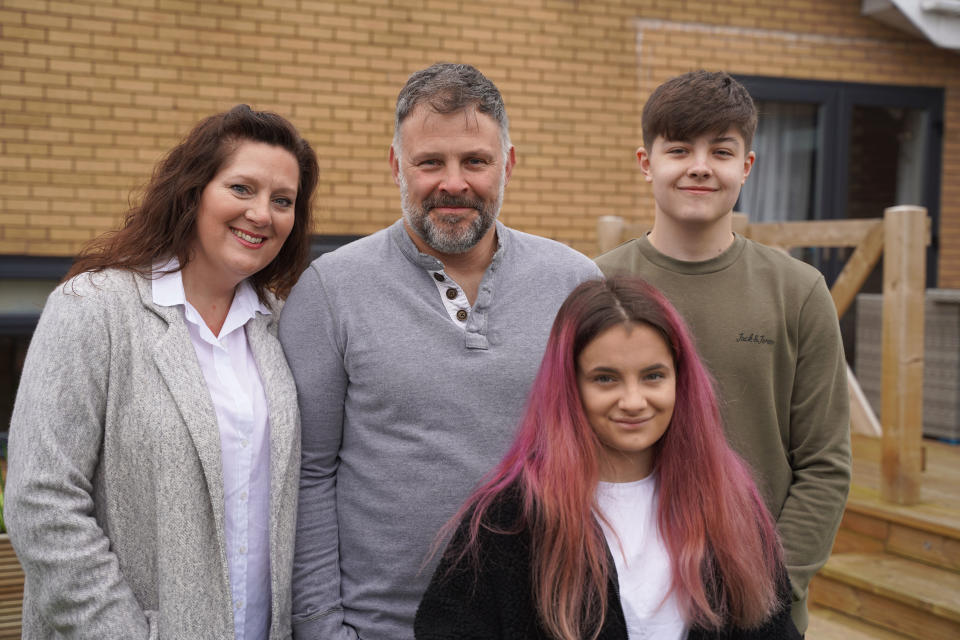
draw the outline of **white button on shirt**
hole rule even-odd
[[[224,488],[226,549],[233,602],[235,636],[237,640],[261,639],[269,635],[271,608],[269,545],[270,449],[267,405],[261,377],[246,338],[244,326],[257,313],[271,313],[259,301],[253,288],[245,281],[240,283],[219,336],[214,336],[197,311],[185,298],[181,273],[178,271],[157,277],[152,284],[153,302],[162,306],[181,305],[190,335],[215,410],[220,436]],[[154,272],[161,272],[177,265],[174,259],[170,264],[155,267]]]

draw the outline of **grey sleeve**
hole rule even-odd
[[[9,466],[4,513],[10,537],[25,572],[31,606],[61,638],[148,638],[156,635],[119,568],[119,562],[95,517],[92,479],[99,463],[110,379],[111,337],[103,301],[96,296],[72,294],[67,290],[60,286],[51,294],[32,339],[24,367],[11,422],[9,442]]]
[[[344,624],[340,587],[339,550],[336,480],[342,436],[343,416],[347,377],[335,318],[315,265],[311,265],[303,274],[284,305],[280,318],[279,337],[295,379],[300,405],[302,437],[301,469],[292,586],[292,621],[294,637],[300,639],[354,640],[357,634]]]

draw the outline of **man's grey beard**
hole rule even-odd
[[[439,253],[448,254],[462,254],[473,248],[488,231],[494,223],[501,209],[505,187],[505,176],[501,176],[497,199],[487,207],[481,198],[433,194],[427,197],[420,206],[411,202],[407,183],[401,171],[398,178],[403,216],[408,226],[430,247]],[[440,207],[466,207],[474,209],[479,213],[466,228],[455,230],[449,228],[445,225],[437,225],[430,216],[430,210]],[[455,224],[461,216],[440,216],[441,221],[447,220]]]

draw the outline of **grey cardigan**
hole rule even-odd
[[[215,413],[180,308],[154,305],[150,281],[127,271],[109,270],[99,274],[82,274],[51,293],[29,348],[11,422],[5,515],[11,539],[26,574],[23,608],[23,639],[50,638],[233,640],[234,636],[231,596],[224,541],[224,503],[219,433]],[[270,534],[272,605],[271,640],[290,637],[290,587],[300,450],[298,410],[294,383],[276,336],[276,316],[259,314],[246,325],[248,341],[262,377],[268,403],[270,436]]]

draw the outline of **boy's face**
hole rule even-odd
[[[651,149],[638,148],[637,156],[646,180],[652,183],[657,217],[665,216],[677,224],[709,225],[723,220],[731,211],[738,198],[742,186],[750,172],[756,154],[746,149],[742,135],[735,127],[720,134],[708,133],[686,141],[670,141],[661,136],[656,136]]]

